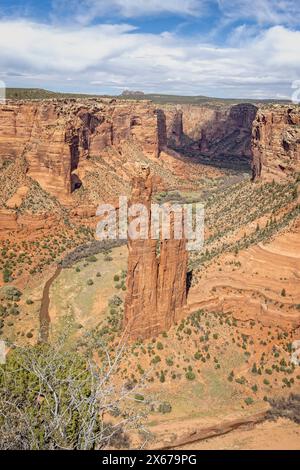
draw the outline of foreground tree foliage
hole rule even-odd
[[[100,365],[91,359],[86,359],[74,351],[66,349],[63,341],[52,345],[39,345],[29,348],[17,348],[8,353],[6,365],[0,367],[0,449],[78,449],[125,448],[129,446],[128,429],[143,431],[144,410],[134,405],[134,397],[138,387],[129,390],[124,384],[116,385],[115,375],[122,352],[121,348],[112,359],[108,353]]]

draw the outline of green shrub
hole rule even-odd
[[[97,260],[96,256],[92,255],[93,256],[89,256],[87,259],[88,262],[97,262]]]
[[[242,377],[236,379],[236,383],[243,385],[247,382],[246,381],[245,377],[242,376]]]
[[[254,400],[250,397],[248,397],[244,400],[245,402],[248,406],[253,404],[254,402]]]
[[[151,361],[152,364],[156,364],[162,361],[161,360],[161,359],[157,354]]]
[[[140,402],[144,401],[144,396],[140,394],[135,394],[134,398],[135,398],[136,401],[140,401]]]
[[[186,373],[185,377],[186,375],[186,379],[190,380],[191,381],[195,380],[196,376],[195,377],[195,373],[190,370]]]
[[[10,314],[14,316],[18,316],[20,313],[19,309],[15,307],[12,307],[10,310]]]
[[[168,357],[167,359],[166,357],[166,364],[171,367],[172,366],[174,365],[174,362],[172,358]]]
[[[3,281],[6,283],[10,282],[12,279],[12,273],[8,268],[4,268],[3,273]]]
[[[88,279],[87,284],[89,286],[93,285],[94,283],[92,279]]]
[[[123,302],[123,301],[118,295],[114,295],[109,301],[109,306],[116,306],[116,307],[120,306]]]
[[[159,378],[161,383],[164,383],[165,381],[165,374],[162,370],[160,373],[160,377]]]
[[[20,299],[22,295],[22,293],[20,290],[13,286],[5,286],[0,289],[0,298],[4,298],[6,300],[14,301],[18,302]]]
[[[164,402],[159,405],[159,409],[158,409],[160,413],[165,414],[170,413],[172,411],[172,407],[170,403],[168,402]]]

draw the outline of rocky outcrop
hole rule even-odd
[[[24,199],[27,195],[29,191],[29,188],[26,186],[20,186],[11,198],[6,201],[6,207],[10,209],[16,209],[20,207]]]
[[[199,151],[202,154],[213,158],[230,156],[245,157],[251,158],[251,138],[252,124],[257,112],[257,108],[251,104],[246,103],[231,106],[223,105],[198,106],[194,105],[182,105],[175,107],[164,107],[167,120],[167,131],[168,145],[174,148],[185,147]]]
[[[271,107],[267,107],[260,109],[253,124],[252,137],[252,151],[253,155],[252,170],[254,180],[261,178],[267,181],[284,179],[294,175],[300,171],[300,107],[296,105],[294,106],[280,106],[276,105]]]
[[[168,145],[172,148],[178,148],[184,144],[183,118],[183,112],[181,108],[175,107],[169,107],[165,109],[166,120],[167,140]]]
[[[37,109],[37,105],[35,103],[27,104],[19,101],[18,103],[0,104],[0,160],[11,159],[18,158],[24,151],[26,145],[30,138],[34,122]]]
[[[186,284],[187,266],[187,255],[185,240],[163,239],[158,242],[150,237],[151,213],[151,200],[153,184],[152,177],[148,168],[145,168],[142,175],[134,178],[132,188],[131,204],[142,203],[148,210],[148,219],[144,228],[148,231],[148,239],[129,240],[128,245],[129,250],[127,282],[127,291],[125,303],[125,332],[131,339],[148,338],[154,336],[167,329],[175,322],[177,315],[186,302],[187,288]],[[157,246],[159,242],[161,255],[157,256]]]
[[[148,101],[137,102],[110,100],[55,100],[40,102],[14,102],[0,106],[0,161],[25,157],[27,164],[27,175],[37,181],[43,189],[59,199],[63,203],[67,204],[72,191],[80,186],[81,182],[76,172],[80,162],[94,156],[99,156],[102,150],[109,146],[114,147],[122,153],[122,144],[126,141],[133,141],[138,145],[145,156],[149,158],[157,158],[166,144],[165,121],[165,115]]]
[[[0,209],[0,231],[7,232],[14,231],[18,229],[17,216],[16,212],[5,208],[1,208],[3,209]]]
[[[15,192],[21,186],[30,186],[30,181],[26,180],[25,175],[38,182],[42,189],[59,200],[61,204],[72,209],[82,206],[96,206],[101,201],[111,199],[114,195],[125,194],[135,170],[134,165],[135,161],[150,160],[153,173],[159,175],[164,183],[178,186],[178,180],[194,180],[193,172],[187,159],[182,160],[178,154],[169,152],[168,145],[174,148],[187,147],[208,155],[243,154],[247,153],[248,129],[251,119],[246,104],[226,109],[186,105],[179,106],[164,106],[161,110],[149,101],[106,99],[70,99],[63,100],[27,101],[12,101],[0,106],[0,168],[19,160],[25,163],[22,168],[24,179],[20,177],[18,185],[11,188],[7,197],[3,194],[1,207],[14,208],[21,200]],[[84,190],[81,198],[73,197],[82,185]]]
[[[167,330],[174,324],[182,308],[186,304],[187,292],[187,286],[186,282],[187,276],[187,266],[188,258],[186,248],[186,241],[183,239],[179,240],[171,239],[161,241],[158,271],[157,294],[157,308],[160,321],[160,332]]]
[[[18,231],[24,233],[26,232],[31,233],[38,230],[47,229],[57,227],[60,222],[59,218],[52,214],[35,214],[29,213],[19,214],[15,211],[6,209],[0,209],[0,235],[3,231],[5,233],[13,231]]]

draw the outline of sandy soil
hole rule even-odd
[[[267,324],[282,322],[287,325],[300,325],[300,311],[298,307],[300,303],[300,226],[292,232],[282,234],[269,244],[260,244],[241,252],[236,257],[232,254],[226,254],[220,259],[209,267],[197,286],[193,287],[189,294],[188,303],[191,310],[198,308],[220,309],[225,312],[231,311],[236,318],[244,319],[256,318]],[[285,290],[285,295],[281,294]]]
[[[293,422],[282,419],[275,422],[266,422],[258,424],[250,428],[238,429],[227,434],[178,447],[181,450],[300,450],[300,426]]]
[[[80,323],[86,328],[91,328],[97,325],[104,316],[105,310],[108,304],[109,298],[116,294],[122,297],[124,292],[115,288],[114,275],[127,268],[127,246],[113,249],[111,255],[112,261],[105,261],[105,254],[100,254],[96,255],[97,261],[88,263],[84,260],[77,263],[71,268],[63,269],[50,288],[50,302],[49,313],[52,324],[66,315],[72,315],[76,322]],[[93,281],[93,285],[88,285],[89,278]],[[97,273],[100,273],[100,277],[97,277]],[[80,271],[76,272],[77,267]]]

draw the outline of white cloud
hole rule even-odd
[[[64,89],[68,86],[75,90],[104,92],[129,88],[170,93],[193,94],[205,94],[219,96],[246,97],[256,96],[258,92],[261,97],[275,97],[279,94],[286,95],[290,93],[292,81],[300,78],[300,32],[290,30],[281,26],[272,27],[260,34],[250,38],[239,46],[219,47],[213,44],[205,44],[196,36],[186,38],[172,33],[154,34],[145,34],[129,25],[104,25],[69,28],[41,24],[25,21],[4,21],[0,22],[0,62],[1,78],[14,85],[23,86],[37,85],[50,88],[54,84],[56,89]]]
[[[234,21],[241,20],[253,20],[259,24],[268,24],[272,25],[289,24],[299,24],[300,16],[300,4],[299,0],[218,0],[219,7],[225,17]]]
[[[94,65],[110,59],[111,55],[121,54],[135,46],[135,37],[128,34],[134,27],[127,25],[105,25],[76,29],[65,28],[24,21],[0,21],[0,62],[2,70],[12,67],[20,70],[27,69],[46,72],[81,72]]]
[[[196,16],[203,12],[204,5],[209,3],[209,0],[108,0],[53,0],[53,12],[56,17],[60,17],[62,9],[70,13],[79,24],[87,24],[96,18],[103,17],[107,15],[111,16],[117,14],[125,18],[129,18],[168,13],[180,15],[191,15]]]
[[[54,17],[59,18],[64,11],[64,18],[71,17],[80,24],[88,24],[96,18],[101,18],[108,16],[118,15],[125,18],[132,18],[150,15],[171,14],[176,14],[182,16],[205,16],[208,14],[219,16],[219,21],[239,21],[252,20],[261,25],[267,24],[272,25],[284,24],[295,25],[299,24],[300,16],[300,4],[299,0],[108,0],[52,0],[53,10]]]

